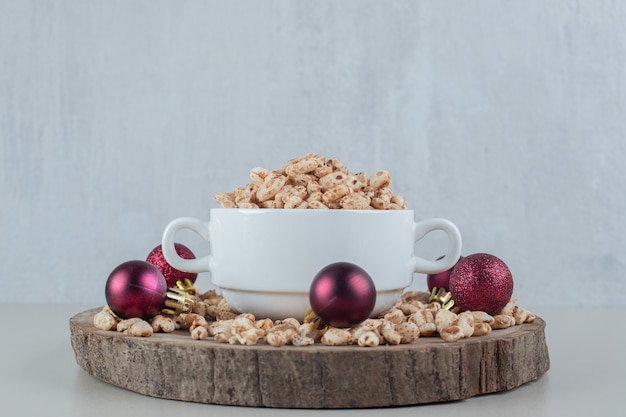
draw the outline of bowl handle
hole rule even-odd
[[[447,219],[437,218],[432,218],[420,222],[414,223],[414,241],[416,242],[432,231],[437,230],[441,230],[445,232],[448,238],[448,246],[445,255],[441,258],[435,261],[429,260],[413,255],[413,262],[414,272],[420,273],[431,274],[444,271],[455,265],[460,257],[462,245],[461,235],[456,225]]]
[[[162,249],[165,260],[174,268],[181,271],[194,273],[207,272],[211,270],[211,256],[209,255],[193,259],[185,259],[180,257],[175,250],[175,236],[178,231],[182,229],[188,229],[194,231],[206,240],[210,242],[209,233],[210,235],[210,222],[204,222],[198,219],[189,217],[176,218],[168,224],[165,229],[162,238]]]

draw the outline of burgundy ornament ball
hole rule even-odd
[[[449,269],[438,273],[432,274],[427,274],[427,285],[430,292],[434,288],[443,288],[447,293],[449,290],[449,286],[450,276],[454,266]],[[443,256],[437,259],[438,260],[443,259]],[[459,260],[463,259],[463,257],[460,257]]]
[[[345,328],[359,323],[368,318],[373,310],[376,300],[376,289],[373,281],[367,272],[357,265],[346,262],[339,262],[328,265],[318,272],[312,282],[309,294],[310,305],[315,314],[330,326]]]
[[[145,261],[133,260],[121,264],[112,271],[106,282],[105,293],[107,304],[116,315],[124,319],[138,317],[145,319],[151,318],[160,312],[164,304],[168,287],[164,277],[157,267]]]
[[[156,266],[160,270],[164,277],[168,287],[175,287],[177,281],[185,282],[185,279],[189,279],[193,283],[195,283],[197,277],[197,273],[183,272],[172,267],[164,258],[161,244],[152,250],[147,257],[146,261]],[[195,259],[195,256],[189,248],[179,243],[175,243],[175,250],[180,257],[184,259]]]
[[[498,313],[510,300],[513,292],[513,280],[511,272],[505,263],[495,256],[483,252],[463,257],[455,266],[450,276],[450,291],[456,306],[465,311],[484,311],[491,315]]]

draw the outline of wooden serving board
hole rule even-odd
[[[191,339],[188,331],[177,331],[167,334],[159,333],[147,338],[139,338],[112,331],[102,331],[93,326],[92,321],[99,308],[79,313],[70,319],[71,340],[77,362],[86,372],[108,383],[149,396],[210,404],[289,408],[353,408],[398,406],[458,400],[478,395],[508,390],[537,379],[549,370],[549,357],[544,333],[545,322],[538,317],[535,322],[493,332],[486,336],[469,338],[453,343],[445,343],[438,337],[422,337],[410,344],[369,348],[354,346],[329,347],[319,343],[305,347],[285,346],[278,348],[263,344],[252,346],[221,344],[209,339],[201,341]]]

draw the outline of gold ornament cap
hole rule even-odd
[[[318,316],[316,314],[312,309],[310,306],[306,311],[303,323],[312,323],[313,327],[317,329],[318,329],[322,328],[326,326],[326,323]]]
[[[442,309],[449,310],[455,313],[461,312],[458,306],[454,306],[454,301],[450,292],[446,292],[444,288],[433,287],[429,300],[429,302],[436,302],[442,305]]]
[[[176,287],[181,290],[188,294],[194,295],[198,292],[197,291],[193,283],[190,279],[186,278],[183,280],[177,280],[176,283]]]
[[[166,299],[164,303],[165,307],[161,310],[164,314],[173,315],[177,315],[183,313],[187,313],[191,312],[194,301],[189,297],[189,293],[183,289],[174,287],[168,289],[166,295]],[[178,281],[177,284],[180,282],[182,281]]]

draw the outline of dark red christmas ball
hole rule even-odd
[[[197,278],[197,273],[183,272],[172,267],[164,258],[161,244],[152,250],[147,257],[146,261],[156,266],[162,273],[167,283],[168,287],[175,287],[178,280],[184,282],[187,278],[194,284]],[[195,259],[195,256],[189,248],[179,243],[175,243],[175,250],[180,257],[184,259]]]
[[[496,314],[509,302],[513,292],[513,280],[511,272],[505,263],[495,256],[484,253],[478,253],[464,257],[453,268],[450,278],[450,291],[456,306],[465,311],[484,311],[492,315]]]
[[[160,312],[164,304],[168,287],[164,277],[157,267],[145,261],[133,260],[121,264],[112,271],[106,282],[105,293],[107,304],[116,315],[124,319],[136,317],[147,319],[152,317]]]
[[[367,272],[357,265],[346,262],[339,262],[328,265],[318,272],[312,282],[309,294],[310,305],[315,314],[330,326],[346,328],[359,323],[368,318],[373,310],[376,300],[376,289],[373,281]]]
[[[447,293],[449,290],[449,286],[450,276],[454,266],[446,270],[438,273],[432,274],[427,274],[427,285],[430,292],[434,288],[443,288]],[[437,259],[438,260],[443,259],[443,256]],[[460,260],[464,257],[460,257],[459,260]]]

